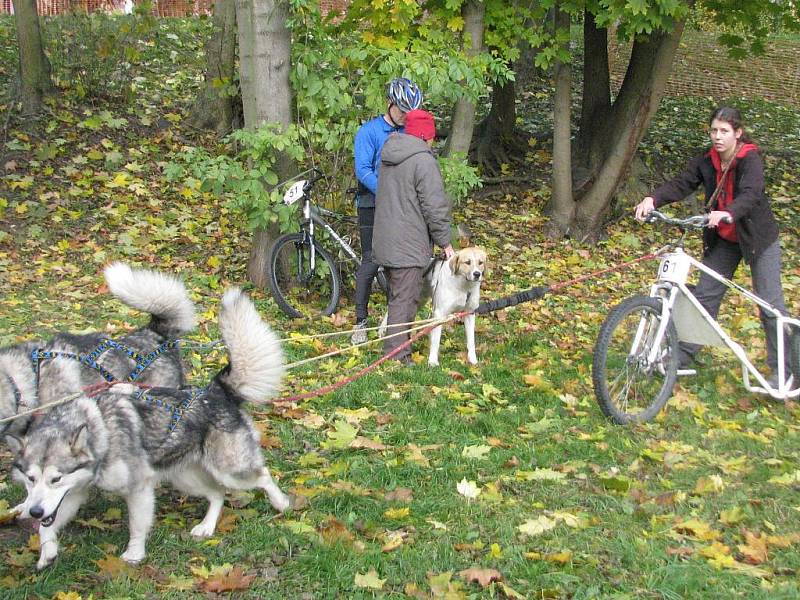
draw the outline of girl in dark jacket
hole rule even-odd
[[[636,218],[642,221],[653,208],[683,199],[703,184],[707,199],[711,199],[708,227],[704,232],[704,254],[703,263],[730,280],[743,258],[750,265],[754,292],[782,313],[786,314],[781,281],[781,257],[777,223],[771,209],[765,191],[763,162],[758,147],[745,134],[740,113],[736,108],[720,107],[711,116],[709,134],[712,145],[709,151],[691,160],[683,172],[658,188],[635,207]],[[702,272],[694,294],[710,315],[716,318],[727,287]],[[767,363],[773,373],[769,383],[777,387],[777,337],[774,319],[760,310],[761,321],[767,338]],[[689,368],[699,347],[694,345],[681,343],[681,369]],[[732,217],[733,223],[723,222],[726,217]],[[787,359],[785,373],[789,373]]]

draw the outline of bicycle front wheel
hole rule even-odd
[[[269,284],[274,299],[283,312],[292,318],[307,317],[313,318],[321,315],[328,316],[334,313],[337,307],[341,291],[341,285],[339,273],[333,258],[319,244],[314,243],[314,264],[313,269],[311,262],[312,246],[303,233],[285,235],[277,239],[271,248],[269,265],[271,270]]]
[[[636,296],[626,300],[611,310],[602,326],[594,349],[593,366],[593,382],[596,398],[603,412],[616,423],[644,422],[654,418],[663,407],[671,395],[676,381],[679,357],[677,332],[674,324],[670,319],[660,339],[656,339],[662,320],[662,299],[643,296]],[[656,343],[658,348],[652,352]]]

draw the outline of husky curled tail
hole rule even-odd
[[[118,261],[105,268],[105,277],[111,293],[128,306],[150,313],[150,324],[112,341],[143,358],[156,350],[159,357],[143,368],[127,353],[111,345],[106,334],[100,332],[78,335],[61,332],[48,341],[33,341],[0,348],[0,418],[5,418],[70,395],[86,387],[112,378],[118,380],[133,379],[149,385],[179,387],[185,383],[179,351],[173,347],[161,347],[167,342],[193,329],[195,325],[195,308],[182,282],[176,277],[144,269],[134,269]],[[29,424],[29,419],[21,418],[0,425],[0,436],[7,431],[16,434],[23,433]],[[78,358],[96,354],[93,364],[82,363]]]
[[[122,558],[135,564],[145,558],[145,542],[155,517],[155,486],[166,481],[189,495],[206,497],[209,503],[205,518],[190,531],[193,536],[201,538],[213,536],[227,490],[263,489],[275,509],[282,512],[291,507],[291,499],[280,490],[264,463],[257,430],[243,406],[245,401],[264,403],[279,390],[285,362],[277,337],[259,316],[251,301],[236,288],[223,296],[219,325],[229,353],[229,363],[205,389],[140,388],[122,383],[92,398],[84,397],[51,410],[34,424],[24,439],[10,435],[9,442],[16,454],[13,477],[28,489],[25,501],[17,508],[23,516],[40,521],[41,554],[37,565],[41,569],[52,563],[58,553],[58,531],[75,516],[93,486],[123,496],[128,506],[130,540]]]
[[[159,272],[147,270],[135,270],[125,263],[115,262],[105,268],[104,273],[107,284],[112,294],[125,304],[144,312],[151,314],[151,321],[148,328],[165,337],[180,335],[193,329],[196,324],[195,306],[188,296],[186,288],[179,279]]]
[[[264,323],[250,300],[237,287],[227,291],[223,296],[219,325],[223,340],[228,349],[230,360],[230,370],[221,378],[248,401],[257,404],[261,403],[277,394],[284,372],[284,358],[278,337]]]

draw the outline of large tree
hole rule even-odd
[[[633,39],[631,55],[624,79],[615,100],[611,103],[607,54],[607,36],[603,27],[598,27],[595,15],[587,11],[584,16],[584,66],[583,105],[577,155],[580,159],[578,164],[576,193],[568,195],[562,189],[554,193],[549,208],[553,224],[563,233],[582,239],[593,238],[600,232],[612,201],[627,173],[640,143],[659,104],[684,27],[684,20],[693,1],[679,10],[651,16],[661,18],[662,27],[649,34],[640,33]],[[560,149],[559,155],[563,160],[564,148],[570,149],[570,129],[554,128],[554,146]]]
[[[234,121],[237,105],[240,101],[238,90],[234,85],[237,31],[236,10],[235,0],[216,0],[214,4],[213,27],[212,34],[205,46],[206,68],[204,83],[192,108],[189,119],[190,124],[197,128],[214,130],[221,135],[227,134],[239,124]]]
[[[475,124],[475,102],[463,95],[455,104],[449,133],[443,155],[450,156],[458,154],[466,155],[469,150]],[[483,39],[485,5],[483,0],[466,0],[462,6],[463,28],[463,49],[466,56],[470,58],[476,57],[482,51]]]
[[[245,127],[253,131],[266,124],[277,124],[281,130],[287,129],[292,122],[290,74],[291,60],[291,38],[287,23],[289,6],[287,0],[236,0],[240,65],[240,82],[243,102]],[[269,276],[267,252],[277,232],[277,227],[255,229],[248,267],[248,278],[257,285],[266,285]],[[284,155],[280,155],[274,169],[279,179],[286,179],[293,174],[294,162]]]
[[[23,112],[27,115],[37,114],[41,108],[43,96],[51,89],[50,64],[44,52],[36,0],[13,0],[19,51],[19,91]]]
[[[554,65],[554,73],[555,89],[553,119],[554,124],[552,186],[552,206],[557,207],[564,207],[566,210],[553,210],[553,222],[560,228],[564,227],[573,219],[573,214],[570,210],[573,196],[570,140],[571,132],[571,75],[568,48],[564,48],[563,42]],[[570,15],[556,6],[553,20],[556,39],[563,38],[567,47],[569,43]]]

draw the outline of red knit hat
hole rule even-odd
[[[404,133],[417,137],[425,141],[435,138],[435,123],[434,116],[428,112],[420,109],[416,109],[406,113],[406,120],[404,128]]]

